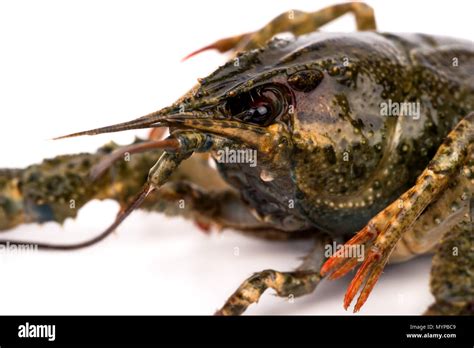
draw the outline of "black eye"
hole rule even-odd
[[[246,122],[262,126],[267,126],[273,122],[276,118],[282,114],[284,110],[285,100],[281,92],[278,88],[271,86],[263,86],[229,99],[226,104],[226,107],[231,116],[236,119]]]

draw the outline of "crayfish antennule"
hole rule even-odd
[[[174,138],[170,138],[162,140],[154,140],[130,145],[119,148],[113,151],[113,152],[106,156],[98,163],[92,167],[89,177],[93,181],[100,177],[108,169],[116,162],[121,159],[127,153],[131,154],[144,152],[149,151],[156,149],[160,149],[176,151],[180,148],[180,144],[178,140]]]

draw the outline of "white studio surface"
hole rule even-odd
[[[280,13],[292,9],[313,11],[334,3],[330,1],[241,1],[237,2],[197,1],[47,1],[0,1],[0,112],[2,124],[0,128],[0,167],[22,167],[59,154],[91,151],[111,140],[124,144],[130,143],[136,135],[144,136],[147,131],[135,131],[56,141],[47,140],[55,136],[129,120],[170,104],[193,86],[198,77],[204,77],[226,61],[226,56],[209,51],[181,64],[180,59],[187,54],[220,38],[258,29]],[[74,252],[39,252],[28,255],[0,254],[1,297],[4,301],[0,314],[213,314],[244,279],[254,272],[269,268],[285,271],[294,268],[310,246],[303,242],[285,243],[251,239],[231,231],[205,236],[192,222],[137,211],[112,236],[94,247]],[[429,1],[368,1],[375,9],[379,30],[391,32],[420,32],[473,39],[472,1]],[[421,314],[434,299],[429,291],[430,257],[422,257],[411,262],[387,268],[360,314]],[[118,205],[111,201],[93,201],[83,208],[77,220],[67,220],[63,226],[54,223],[25,225],[0,235],[4,238],[20,238],[61,243],[84,240],[102,231],[114,218]],[[248,314],[351,314],[343,310],[342,301],[350,276],[338,281],[323,282],[314,293],[291,302],[266,292],[259,303],[250,307]],[[348,15],[323,28],[328,31],[354,31],[355,21]]]

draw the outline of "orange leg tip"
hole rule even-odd
[[[321,276],[326,276],[327,272],[328,272],[329,267],[326,266],[326,262],[321,269],[320,272]]]
[[[372,265],[368,258],[358,270],[355,276],[352,280],[346,292],[344,302],[347,306],[350,304],[360,288],[362,283],[366,278],[367,274],[369,274],[372,268]]]
[[[344,304],[345,308],[348,308],[349,307],[359,288],[359,285],[357,279],[354,278],[349,286],[349,287],[346,292],[344,299]]]
[[[352,259],[348,261],[332,274],[331,275],[328,279],[332,280],[338,279],[344,276],[354,268],[357,264],[358,263],[357,259]]]
[[[321,275],[325,275],[329,272],[331,267],[334,262],[331,257],[329,259],[325,261],[325,262],[321,268],[320,271]]]
[[[372,291],[380,276],[383,268],[380,268],[375,270],[370,274],[368,278],[369,278],[366,284],[362,290],[355,307],[356,307],[358,311],[364,305]]]
[[[332,271],[342,262],[344,261],[343,258],[337,257],[337,254],[336,254],[332,256],[327,260],[326,261],[321,268],[320,272],[322,276],[323,276]]]
[[[367,299],[369,294],[370,294],[370,290],[367,292],[365,292],[365,289],[364,289],[358,299],[355,306],[354,307],[354,313],[358,312],[365,303]]]
[[[347,311],[347,310],[350,305],[351,300],[349,300],[345,298],[344,301],[343,306],[346,311]]]
[[[344,306],[345,308],[349,307],[357,290],[355,291],[354,292],[353,287],[350,286],[345,295],[344,300]]]
[[[355,313],[359,312],[361,308],[365,302],[365,300],[361,302],[361,301],[358,300],[354,308],[353,312]]]
[[[331,269],[333,265],[332,264],[331,262],[330,264],[324,265],[323,268],[321,268],[320,272],[321,276],[327,276],[327,274],[331,273],[332,270]]]
[[[363,289],[361,294],[358,299],[354,308],[354,313],[360,311],[360,310],[365,303],[368,298],[369,295],[373,286],[370,286],[370,289],[366,289],[369,290]]]

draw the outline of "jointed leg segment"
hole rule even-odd
[[[324,236],[320,236],[311,252],[307,256],[299,268],[291,272],[280,272],[273,270],[266,270],[256,273],[243,282],[239,288],[232,294],[221,309],[216,312],[216,315],[240,315],[253,303],[257,302],[262,294],[269,288],[274,290],[278,296],[283,297],[291,296],[296,297],[311,293],[319,283],[322,278],[319,270],[324,260],[324,245],[330,242],[328,238]]]
[[[205,50],[215,49],[222,53],[233,49],[236,52],[248,50],[260,47],[267,41],[277,34],[285,32],[290,32],[297,36],[316,31],[321,27],[338,18],[348,13],[353,13],[355,17],[356,21],[357,30],[361,31],[372,30],[376,30],[376,23],[373,9],[365,3],[359,2],[348,2],[327,7],[314,12],[305,12],[294,10],[283,13],[275,18],[262,28],[256,32],[244,34],[219,40],[186,56],[185,60]]]
[[[366,300],[383,270],[396,244],[429,204],[437,199],[447,187],[450,180],[455,177],[471,155],[472,147],[474,140],[474,113],[471,113],[461,121],[448,136],[429,165],[419,177],[415,185],[389,206],[373,218],[366,226],[350,240],[345,245],[363,245],[367,248],[364,261],[352,281],[347,291],[344,301],[344,308],[348,307],[361,287],[362,291],[353,311],[358,311]],[[358,264],[353,259],[343,258],[336,254],[331,257],[324,265],[321,271],[323,275],[333,272],[333,277],[339,277],[344,275]]]

